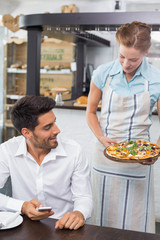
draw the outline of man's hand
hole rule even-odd
[[[30,219],[35,220],[41,220],[47,218],[55,213],[52,211],[46,211],[40,212],[36,210],[36,208],[42,206],[41,202],[37,201],[39,200],[34,199],[28,202],[27,201],[23,203],[22,207],[21,212],[29,217]]]
[[[76,230],[84,225],[85,222],[84,217],[82,213],[78,211],[73,211],[75,212],[68,212],[63,216],[65,217],[63,217],[57,221],[55,225],[55,229],[64,229],[62,228],[73,230],[73,229]]]

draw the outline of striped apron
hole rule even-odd
[[[95,144],[95,148],[92,166],[92,183],[94,202],[94,208],[90,223],[93,224],[98,225],[145,232],[155,232],[154,200],[153,187],[153,170],[152,166],[135,163],[121,163],[112,161],[106,158],[103,153],[104,147],[98,140]],[[110,86],[111,77],[109,77],[104,88],[102,98],[102,105],[101,114],[99,119],[101,128],[105,136],[120,141],[125,141],[141,139],[146,141],[150,140],[149,133],[151,122],[149,118],[150,106],[150,97],[148,89],[149,85],[148,81],[145,79],[145,88],[143,93],[133,95],[126,97],[122,97],[113,91]]]

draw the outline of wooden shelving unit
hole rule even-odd
[[[12,137],[17,135],[19,133],[14,129],[10,119],[10,112],[13,105],[17,100],[26,94],[26,83],[27,69],[22,68],[24,65],[26,68],[27,60],[27,40],[13,39],[9,39],[7,43],[4,46],[5,53],[4,60],[4,88],[5,92],[4,97],[4,128],[3,141],[7,140]],[[45,96],[45,91],[52,88],[57,87],[62,87],[68,89],[68,93],[63,96],[63,100],[71,99],[71,92],[74,82],[74,74],[70,68],[70,63],[75,61],[75,46],[70,43],[65,42],[61,41],[59,43],[55,43],[53,38],[48,41],[42,40],[42,45],[41,52],[42,58],[40,74],[41,81],[40,88],[40,94]],[[53,99],[55,97],[53,93],[52,95]],[[47,69],[44,68],[47,67]]]

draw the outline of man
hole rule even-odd
[[[8,177],[11,176],[12,191],[13,199],[1,194],[0,197],[0,209],[12,211],[21,211],[21,213],[26,215],[33,220],[40,220],[51,216],[59,220],[56,223],[55,228],[61,228],[77,229],[84,225],[86,219],[91,216],[92,206],[92,198],[90,182],[90,173],[88,163],[83,154],[79,145],[74,140],[56,140],[60,131],[55,122],[56,118],[52,110],[55,105],[55,101],[49,97],[31,96],[25,96],[16,102],[11,111],[11,119],[14,126],[22,136],[15,137],[0,145],[0,188],[3,187]],[[40,212],[36,209],[41,206],[51,206],[53,210]]]

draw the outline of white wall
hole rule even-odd
[[[21,14],[28,14],[43,13],[47,12],[54,13],[60,13],[61,11],[61,7],[62,5],[66,5],[75,4],[77,7],[79,12],[104,12],[113,11],[114,9],[114,5],[115,1],[113,0],[97,0],[99,1],[92,0],[79,0],[81,1],[75,0],[51,0],[47,0],[43,1],[39,0],[40,1],[34,0],[32,1],[30,0],[26,1],[22,1],[20,5],[12,12],[12,15],[15,16]]]
[[[96,68],[101,64],[106,63],[110,61],[111,61],[117,57],[117,54],[115,57],[114,50],[115,52],[115,47],[111,47],[103,46],[101,47],[89,47],[87,48],[86,61],[88,63],[93,64],[94,68]]]

